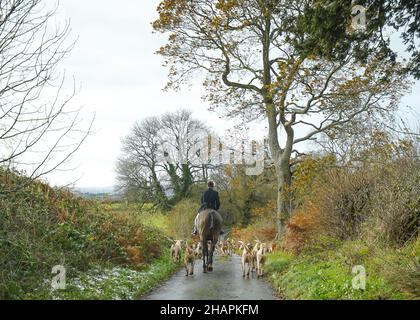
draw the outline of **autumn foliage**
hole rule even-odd
[[[420,180],[418,162],[408,159],[402,159],[391,162],[380,168],[374,167],[364,167],[356,170],[340,167],[321,173],[313,180],[304,200],[287,223],[287,229],[283,243],[284,249],[297,253],[304,249],[306,245],[310,245],[317,241],[318,237],[324,235],[341,241],[358,239],[385,246],[398,247],[405,246],[408,242],[416,239],[420,225],[420,203],[418,183]]]
[[[156,229],[143,225],[136,211],[114,212],[111,206],[79,198],[67,189],[56,189],[43,182],[31,180],[17,173],[0,169],[0,256],[2,260],[0,266],[0,298],[12,298],[14,293],[18,295],[22,292],[30,292],[39,287],[42,280],[49,278],[53,266],[65,263],[68,276],[75,276],[80,272],[108,263],[129,266],[140,269],[162,255],[163,251],[168,245],[168,240]]]
[[[262,224],[257,224],[251,225],[245,228],[233,228],[231,232],[231,237],[236,240],[240,240],[246,242],[252,242],[257,239],[263,242],[269,242],[274,240],[276,236],[276,228],[275,224],[271,223],[264,223]]]
[[[313,213],[297,212],[287,221],[286,226],[286,231],[282,243],[282,248],[287,251],[289,251],[296,254],[300,253],[314,233],[313,233],[316,227],[316,222]]]

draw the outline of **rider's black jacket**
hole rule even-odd
[[[208,209],[218,210],[220,207],[220,201],[218,192],[214,190],[211,188],[202,193],[201,200],[202,208],[204,207]]]

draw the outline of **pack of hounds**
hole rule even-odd
[[[228,238],[228,239],[218,242],[216,248],[216,254],[223,257],[230,257],[234,254],[238,254],[241,255],[241,261],[242,277],[249,277],[251,272],[252,273],[256,272],[258,278],[263,277],[264,275],[264,268],[267,258],[267,253],[272,253],[276,248],[276,242],[272,241],[268,243],[255,239],[253,244],[250,242],[237,241]],[[194,269],[195,259],[202,259],[202,250],[200,242],[194,243],[191,241],[175,240],[175,243],[170,247],[171,256],[174,261],[181,262],[183,255],[184,259],[184,265],[187,277],[194,274]]]

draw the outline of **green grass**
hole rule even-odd
[[[366,280],[366,286],[365,290],[352,288],[352,280],[354,276],[347,268],[343,266],[340,260],[324,261],[313,263],[304,260],[292,264],[290,268],[277,282],[282,293],[289,299],[395,299],[402,298],[385,280],[369,272]]]
[[[274,252],[276,253],[269,254],[265,269],[267,273],[281,273],[286,270],[289,266],[293,258],[292,255],[284,252]]]
[[[145,225],[154,227],[158,229],[167,235],[169,234],[168,225],[168,217],[165,215],[161,213],[142,213],[141,216],[141,220]]]
[[[138,298],[152,289],[158,284],[166,279],[180,268],[180,264],[173,262],[168,251],[161,257],[157,259],[141,271],[122,266],[111,266],[107,267],[99,266],[79,275],[75,277],[66,279],[66,289],[51,291],[49,288],[49,282],[45,282],[43,286],[34,292],[26,294],[23,299],[43,299],[66,300],[129,300]]]
[[[133,203],[117,202],[113,202],[115,203],[103,204],[101,206],[110,212],[117,214],[120,213],[135,213],[139,215],[139,219],[141,223],[147,226],[156,228],[168,236],[168,226],[169,222],[168,220],[168,216],[160,212],[152,211],[151,208],[152,204],[145,204],[140,208],[138,204]]]
[[[396,287],[388,277],[382,272],[384,268],[392,268],[378,259],[366,246],[354,243],[344,243],[341,248],[324,252],[323,256],[316,253],[312,255],[307,252],[295,257],[282,252],[269,255],[266,268],[270,280],[280,296],[285,299],[297,299],[310,300],[366,299],[370,300],[379,299],[411,299],[410,295]],[[366,271],[366,286],[364,290],[353,288],[352,281],[356,274],[352,274],[352,267],[356,265],[362,265]]]

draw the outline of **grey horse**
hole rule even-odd
[[[202,247],[203,271],[204,273],[213,271],[213,256],[215,249],[217,243],[219,238],[222,226],[223,220],[220,214],[216,210],[210,209],[205,209],[199,213],[197,224],[197,229],[200,240]],[[208,242],[212,243],[211,244],[210,251],[209,253]]]

